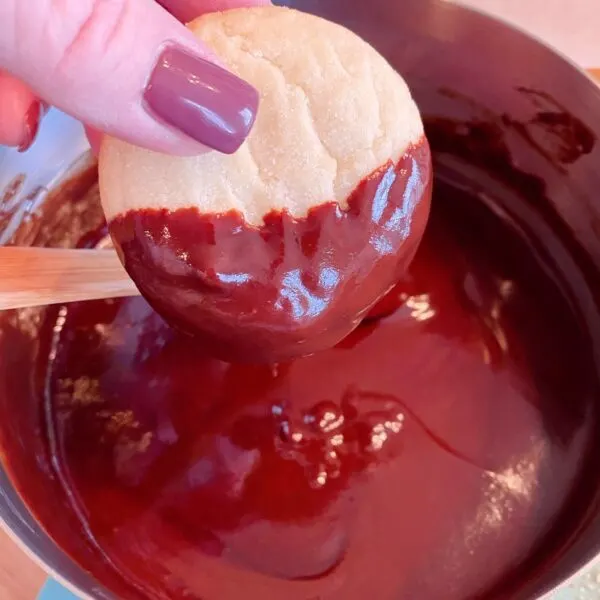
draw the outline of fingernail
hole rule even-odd
[[[235,75],[212,63],[174,46],[168,46],[162,53],[145,89],[144,98],[148,109],[161,120],[206,146],[226,154],[234,153],[241,145],[249,134],[255,119],[259,97],[256,89]]]
[[[25,115],[24,122],[24,129],[25,129],[23,138],[17,149],[22,153],[28,150],[33,144],[37,136],[39,129],[41,120],[47,111],[47,105],[36,99],[31,105]]]

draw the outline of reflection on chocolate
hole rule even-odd
[[[423,233],[428,216],[431,191],[431,162],[428,143],[424,140],[418,145],[410,148],[397,164],[384,166],[361,183],[348,200],[348,208],[342,211],[337,203],[326,203],[310,210],[306,218],[294,218],[285,212],[267,214],[261,227],[250,226],[237,211],[219,215],[203,215],[196,209],[132,211],[111,221],[110,231],[126,268],[144,296],[167,321],[192,334],[200,334],[217,356],[253,362],[284,360],[333,346],[354,329],[372,305],[393,286],[413,258]]]

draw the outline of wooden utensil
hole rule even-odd
[[[75,301],[139,295],[139,292],[121,264],[115,251],[111,249],[61,249],[26,247],[0,247],[0,310],[37,306]]]

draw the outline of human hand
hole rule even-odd
[[[208,147],[227,153],[235,151],[249,133],[257,107],[258,95],[254,88],[217,65],[218,59],[181,24],[205,12],[265,4],[269,0],[161,0],[160,4],[154,0],[0,0],[0,143],[26,149],[32,144],[48,105],[56,106],[84,123],[93,146],[99,141],[97,130],[153,150],[180,155],[198,154]]]

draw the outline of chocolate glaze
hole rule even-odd
[[[361,183],[348,199],[348,208],[342,211],[336,202],[328,202],[310,210],[306,218],[293,218],[286,212],[270,212],[260,227],[250,226],[238,211],[217,215],[203,215],[196,209],[131,211],[110,221],[110,231],[127,270],[144,296],[167,321],[184,331],[201,335],[219,357],[248,361],[284,360],[333,346],[357,326],[373,304],[394,285],[414,256],[426,224],[431,196],[431,161],[428,143],[424,140],[410,148],[397,164],[384,165]]]

